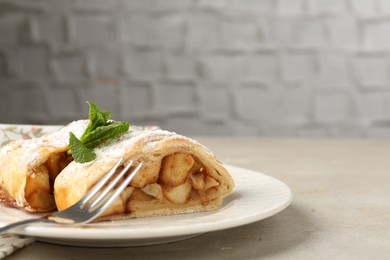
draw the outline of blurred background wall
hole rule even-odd
[[[384,137],[390,137],[390,92],[389,65],[390,43],[390,1],[383,0],[154,0],[0,0],[0,123],[63,124],[76,119],[88,117],[86,100],[94,100],[102,109],[111,111],[115,119],[126,120],[133,124],[156,124],[163,128],[185,134],[207,134],[285,136]]]

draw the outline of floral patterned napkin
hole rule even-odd
[[[14,252],[34,242],[34,238],[29,238],[17,235],[7,234],[1,234],[0,237],[0,259],[2,259],[10,255]]]
[[[13,140],[24,139],[38,138],[45,134],[53,132],[59,129],[62,126],[53,126],[31,125],[18,125],[0,124],[0,148]],[[26,237],[14,234],[0,234],[0,260],[8,256],[14,252],[34,242],[33,238]],[[131,126],[130,130],[155,130],[160,128],[156,126]],[[0,216],[0,217],[7,213],[3,212]]]

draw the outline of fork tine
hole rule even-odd
[[[121,163],[123,162],[124,158],[122,157],[97,183],[94,186],[81,200],[77,202],[77,206],[82,206],[94,196],[106,183],[114,174]]]
[[[126,178],[114,192],[114,193],[109,196],[108,197],[104,202],[95,209],[93,211],[95,215],[94,219],[95,218],[98,217],[100,213],[104,211],[120,194],[127,186],[131,181],[137,173],[142,166],[142,163],[139,163],[136,167]],[[89,212],[91,209],[90,207]]]
[[[119,181],[121,178],[128,170],[132,165],[134,161],[130,161],[128,165],[126,165],[124,169],[116,176],[114,180],[110,182],[104,190],[94,199],[89,203],[87,207],[90,209],[97,205],[108,193]]]

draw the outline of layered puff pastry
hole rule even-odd
[[[56,203],[59,210],[65,209],[79,200],[120,158],[124,157],[124,165],[131,159],[135,162],[133,167],[142,162],[142,167],[130,184],[121,195],[103,214],[100,219],[110,220],[127,218],[156,216],[212,210],[218,208],[222,202],[222,198],[232,192],[234,185],[234,181],[224,167],[206,147],[191,139],[171,132],[160,130],[152,131],[131,131],[98,147],[95,151],[97,158],[92,162],[83,164],[72,162],[57,176],[54,186],[54,194]]]
[[[99,220],[110,220],[128,218],[167,215],[211,210],[219,207],[223,197],[231,193],[234,187],[234,181],[224,167],[215,157],[210,150],[198,142],[186,137],[170,132],[161,130],[145,131],[130,131],[104,143],[94,149],[96,159],[87,163],[77,163],[67,154],[70,130],[77,136],[81,136],[87,125],[89,120],[80,120],[72,123],[57,132],[35,139],[15,141],[3,147],[0,153],[0,199],[12,205],[33,212],[51,211],[55,209],[62,210],[72,205],[85,195],[92,186],[123,156],[124,166],[131,160],[135,161],[133,167],[140,163],[144,165],[129,185],[107,210],[103,214]]]

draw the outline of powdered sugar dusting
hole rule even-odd
[[[44,140],[50,141],[50,145],[54,147],[62,147],[68,145],[69,141],[69,132],[72,132],[76,137],[80,138],[81,136],[84,132],[89,121],[90,120],[79,120],[71,123],[64,127],[58,131],[48,135],[42,137],[43,141]]]
[[[178,138],[184,139],[192,144],[196,146],[201,146],[203,151],[209,155],[214,157],[213,153],[206,147],[201,144],[197,141],[181,135],[176,134],[176,133],[163,130],[155,130],[151,131],[130,131],[124,134],[119,137],[108,142],[98,147],[95,151],[97,156],[97,160],[103,160],[108,158],[113,159],[121,158],[127,149],[126,147],[132,147],[139,143],[139,149],[141,149],[146,153],[151,153],[156,151],[158,143],[159,143],[163,140],[168,140]]]
[[[45,135],[39,138],[13,141],[2,148],[0,152],[0,160],[6,160],[9,152],[16,150],[21,151],[12,155],[20,157],[17,159],[26,165],[33,165],[37,163],[42,157],[40,152],[43,150],[52,150],[64,148],[68,147],[69,137],[69,132],[71,131],[77,136],[81,136],[86,127],[88,123],[88,120],[78,120],[80,121],[75,121],[62,128],[58,131],[50,134]]]
[[[112,158],[120,158],[126,151],[127,147],[132,147],[139,143],[145,144],[142,149],[148,148],[151,149],[155,149],[155,144],[154,140],[160,140],[164,136],[166,137],[175,135],[173,133],[162,130],[155,130],[153,131],[131,131],[126,133],[115,139],[111,140],[105,144],[101,146],[99,146],[96,150],[97,159]]]

